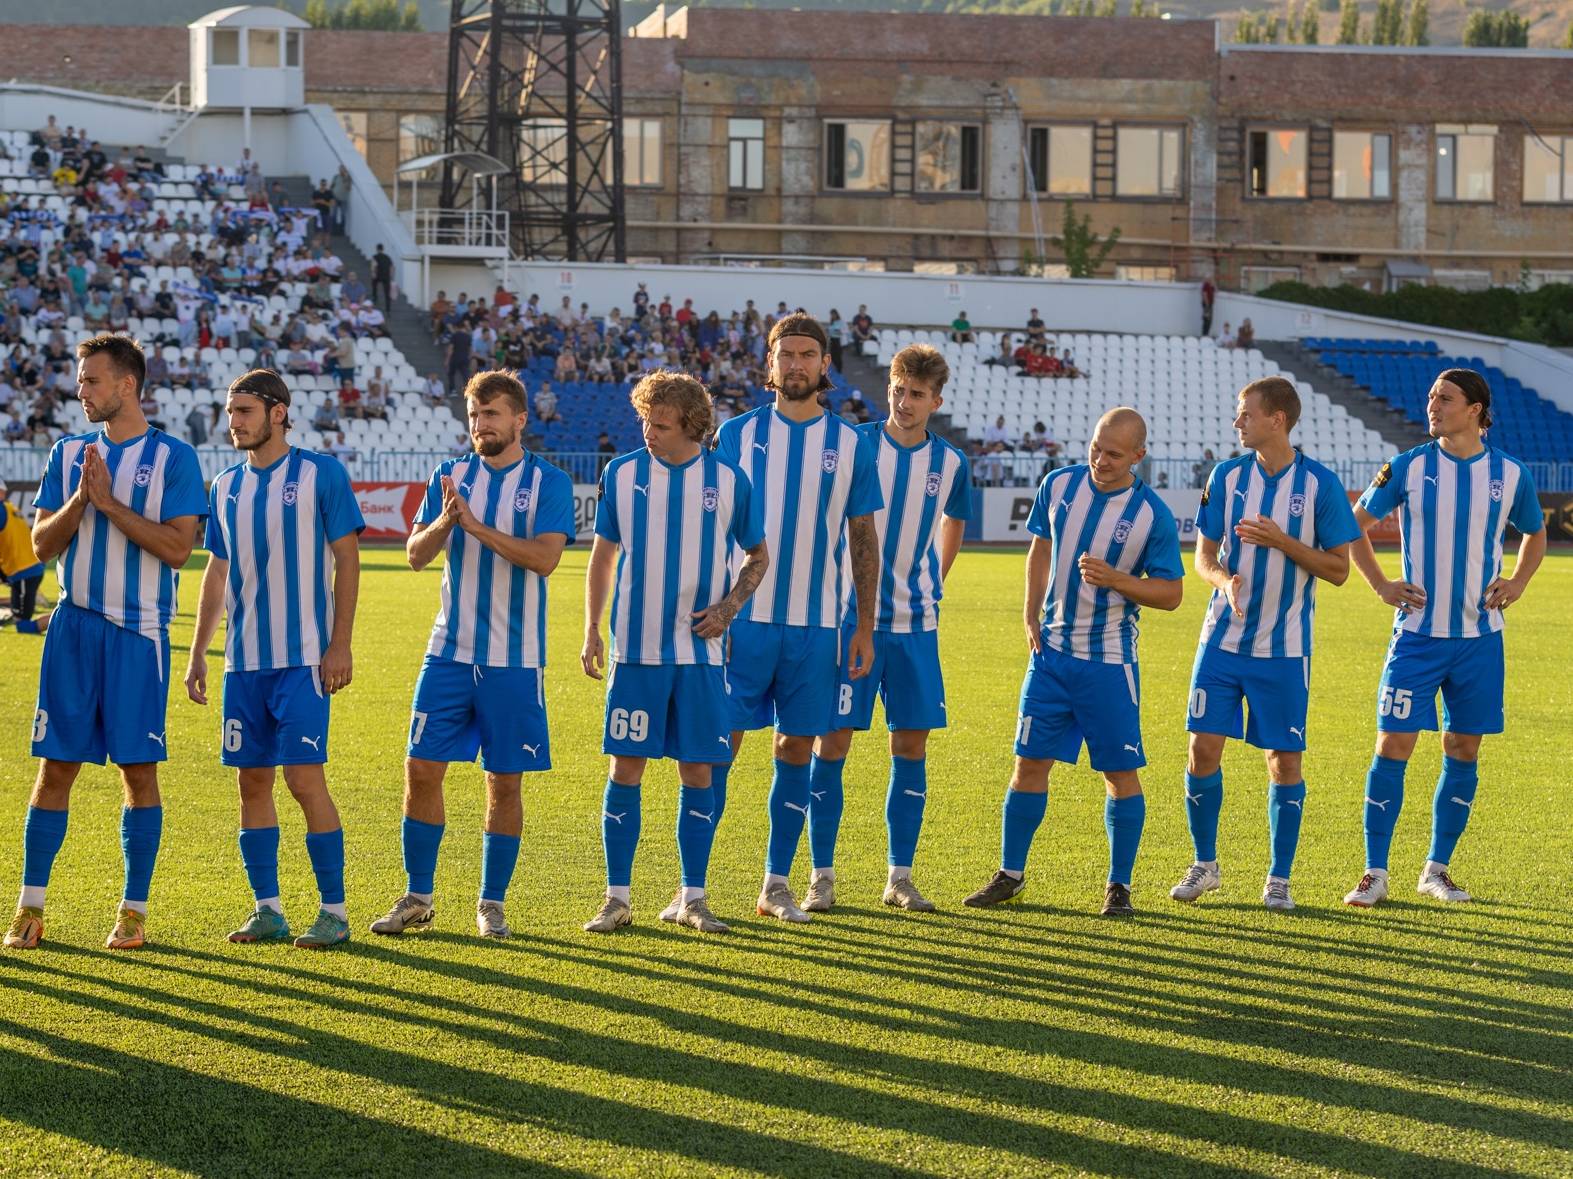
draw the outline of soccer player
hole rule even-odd
[[[30,529],[19,511],[7,498],[8,487],[0,480],[0,579],[10,587],[11,615],[3,621],[13,622],[19,634],[39,634],[41,630],[34,616],[37,593],[44,574],[44,567],[33,549]]]
[[[239,850],[255,900],[253,912],[228,938],[235,944],[284,940],[292,933],[283,912],[278,875],[279,825],[273,794],[279,768],[306,821],[306,849],[320,892],[319,916],[294,943],[299,948],[325,949],[350,939],[344,889],[344,840],[340,817],[326,785],[331,697],[352,682],[351,646],[359,583],[359,536],[365,526],[346,471],[337,459],[291,447],[286,439],[291,393],[277,373],[258,368],[234,380],[225,399],[231,443],[247,457],[214,478],[205,541],[210,554],[203,579],[185,684],[191,701],[207,705],[207,650],[221,619],[227,617],[221,763],[236,770],[240,804]]]
[[[147,902],[163,822],[156,764],[166,759],[165,729],[170,653],[167,627],[177,605],[178,572],[190,555],[207,504],[196,454],[189,445],[149,426],[140,407],[146,366],[142,348],[128,338],[103,334],[78,343],[78,393],[86,419],[101,429],[60,439],[51,450],[36,496],[32,543],[39,561],[59,560],[60,601],[45,639],[31,751],[41,762],[24,829],[23,883],[17,913],[3,941],[7,947],[35,948],[43,937],[45,896],[51,868],[66,833],[70,791],[83,763],[113,761],[120,769],[125,801],[121,826],[125,866],[125,890],[107,946],[116,950],[144,945]]]
[[[1364,820],[1367,868],[1345,903],[1368,908],[1388,897],[1388,852],[1403,798],[1405,771],[1420,730],[1437,729],[1436,695],[1442,693],[1443,766],[1433,799],[1432,843],[1416,891],[1444,902],[1467,902],[1471,895],[1453,881],[1448,867],[1475,803],[1481,736],[1504,731],[1504,611],[1521,597],[1545,555],[1545,522],[1531,477],[1522,462],[1489,445],[1482,436],[1491,424],[1491,391],[1484,377],[1470,369],[1447,369],[1438,376],[1427,399],[1430,442],[1391,458],[1357,502],[1355,514],[1362,531],[1398,508],[1401,529],[1403,578],[1387,579],[1364,532],[1352,548],[1356,567],[1382,600],[1395,608],[1394,632],[1378,691],[1376,752],[1366,780]],[[1509,523],[1522,535],[1512,577],[1502,575],[1504,532]]]
[[[1145,804],[1138,772],[1145,763],[1141,734],[1136,624],[1142,605],[1173,611],[1182,603],[1183,577],[1175,518],[1161,499],[1133,470],[1145,455],[1146,423],[1134,409],[1121,407],[1103,414],[1089,444],[1089,462],[1051,471],[1041,482],[1027,525],[1034,538],[1028,553],[1024,621],[1031,660],[1022,687],[1013,776],[1003,806],[1001,868],[988,883],[964,900],[969,907],[986,907],[1011,900],[1023,893],[1026,856],[1046,808],[1048,776],[1055,761],[1075,762],[1085,741],[1093,769],[1104,775],[1107,791],[1105,826],[1111,852],[1102,915],[1131,915],[1130,882],[1145,817]]]
[[[613,665],[608,684],[603,749],[612,758],[603,804],[602,831],[608,883],[602,908],[584,929],[607,933],[631,922],[630,877],[641,825],[641,781],[648,758],[675,758],[680,784],[676,837],[682,874],[675,921],[709,934],[729,930],[708,908],[704,885],[718,817],[711,780],[714,766],[731,759],[723,635],[769,567],[760,504],[740,468],[701,445],[715,423],[711,397],[699,381],[676,372],[656,371],[643,378],[630,394],[647,446],[608,463],[604,471],[586,587],[586,633],[581,659],[585,674],[600,680],[607,661],[599,626],[616,571],[611,623]],[[729,589],[728,556],[733,543],[746,554]]]
[[[1245,454],[1214,466],[1200,502],[1195,569],[1213,587],[1193,668],[1186,725],[1190,737],[1184,793],[1196,860],[1169,895],[1187,903],[1221,886],[1216,837],[1223,794],[1221,760],[1226,738],[1240,738],[1265,751],[1268,776],[1267,809],[1271,856],[1262,901],[1271,910],[1292,910],[1289,879],[1300,831],[1306,791],[1303,775],[1316,586],[1318,578],[1340,586],[1349,576],[1349,545],[1359,534],[1345,488],[1331,471],[1297,451],[1289,439],[1302,408],[1293,382],[1276,375],[1251,382],[1239,392],[1234,427]]]
[[[406,549],[411,568],[420,571],[445,552],[440,605],[415,690],[407,754],[402,839],[408,891],[370,929],[388,935],[431,928],[434,915],[435,873],[445,825],[443,786],[449,762],[473,762],[480,753],[487,798],[481,851],[482,871],[475,923],[482,938],[510,937],[503,904],[518,860],[522,827],[521,775],[551,768],[543,679],[546,662],[547,580],[577,532],[571,479],[566,472],[523,448],[528,409],[524,386],[513,373],[493,369],[472,375],[464,391],[473,453],[441,463],[431,476]]]
[[[947,726],[937,627],[942,585],[957,555],[972,503],[967,459],[957,449],[927,429],[928,419],[942,404],[949,368],[942,354],[930,345],[914,344],[897,353],[889,367],[889,419],[858,428],[874,442],[883,503],[874,518],[881,549],[872,664],[868,675],[854,680],[844,675],[837,694],[837,730],[819,739],[811,766],[808,829],[813,872],[803,910],[828,911],[834,902],[834,851],[844,804],[842,773],[854,730],[870,729],[876,693],[883,704],[890,737],[891,767],[885,809],[888,840],[888,874],[883,903],[916,912],[935,909],[912,882],[911,871],[926,801],[926,747],[929,731]]]
[[[723,423],[715,446],[722,457],[741,467],[762,503],[770,563],[754,596],[743,605],[731,629],[728,668],[733,717],[732,751],[736,756],[745,730],[774,726],[774,775],[769,797],[770,834],[757,913],[792,922],[809,921],[786,883],[805,825],[810,797],[810,763],[814,740],[836,728],[836,694],[843,668],[851,681],[868,675],[873,659],[874,609],[860,609],[844,654],[840,650],[841,606],[838,589],[848,556],[858,603],[877,602],[880,552],[872,514],[882,506],[873,441],[822,407],[819,397],[828,387],[829,352],[825,330],[813,317],[798,312],[779,319],[769,333],[769,385],[776,401]],[[729,766],[712,772],[716,820],[723,814]],[[733,550],[734,574],[739,576],[744,555]],[[668,905],[661,918],[674,921],[678,910]]]

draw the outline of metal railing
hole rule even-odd
[[[461,248],[506,253],[509,248],[509,213],[501,211],[469,208],[415,208],[402,210],[398,214],[409,228],[417,246],[429,248]]]

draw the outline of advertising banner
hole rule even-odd
[[[1036,494],[1036,487],[982,489],[980,527],[976,539],[986,543],[1029,543],[1031,538],[1026,526]],[[1197,534],[1196,518],[1200,503],[1200,491],[1186,489],[1174,490],[1165,489],[1158,492],[1174,517],[1182,545],[1193,545]]]
[[[410,482],[354,482],[352,486],[367,525],[364,540],[405,540],[412,530],[414,519],[425,491],[425,484]],[[598,489],[595,484],[575,484],[573,488],[577,539],[582,542],[592,539]]]

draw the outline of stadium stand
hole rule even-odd
[[[1477,357],[1443,356],[1435,342],[1307,337],[1301,344],[1326,363],[1422,428],[1426,422],[1426,397],[1439,371],[1455,367],[1467,367],[1485,374],[1492,392],[1492,425],[1489,436],[1493,444],[1528,462],[1561,462],[1573,451],[1573,416],[1543,398],[1534,390]]]

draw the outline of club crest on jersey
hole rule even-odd
[[[719,491],[717,487],[707,487],[703,487],[701,499],[703,509],[708,512],[715,512],[719,504]]]
[[[1505,485],[1503,480],[1491,480],[1488,486],[1489,496],[1493,501],[1500,502],[1503,498],[1505,491]]]
[[[298,482],[287,482],[282,489],[282,501],[287,506],[292,506],[297,503],[299,494],[299,487]]]
[[[532,499],[532,488],[521,488],[516,491],[513,502],[515,512],[524,512],[529,509]]]
[[[927,475],[925,483],[925,492],[928,497],[936,497],[939,493],[942,481],[942,477],[940,473],[936,472],[932,472]]]
[[[146,464],[138,467],[134,476],[134,481],[137,486],[142,487],[148,486],[152,480],[154,469],[151,464]]]
[[[1290,496],[1288,506],[1290,515],[1294,517],[1299,517],[1303,516],[1306,508],[1306,498],[1304,494],[1296,493]]]
[[[1113,542],[1122,544],[1128,539],[1133,527],[1133,521],[1126,519],[1120,519],[1116,525],[1113,534]]]
[[[837,470],[840,455],[838,450],[832,449],[827,449],[822,452],[822,470],[827,473],[832,473]]]

